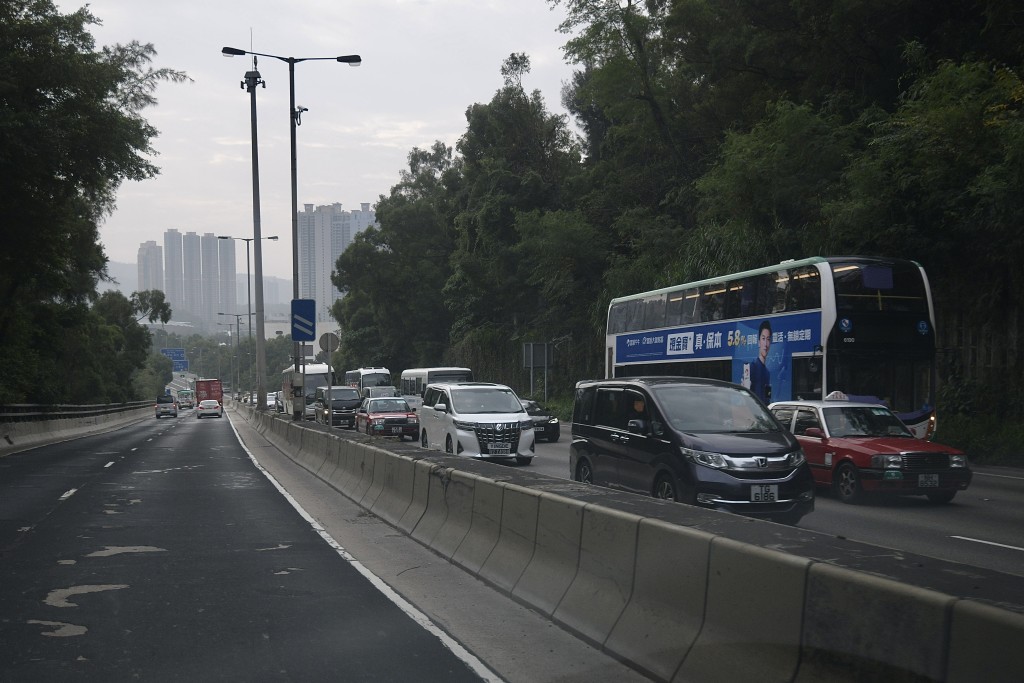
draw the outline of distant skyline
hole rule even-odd
[[[487,103],[504,83],[499,68],[511,52],[525,52],[531,60],[531,72],[522,81],[527,91],[540,90],[550,112],[564,114],[560,92],[573,73],[560,50],[568,37],[556,31],[566,12],[544,0],[323,0],[227,2],[128,0],[89,0],[89,9],[103,24],[89,29],[100,46],[135,41],[153,44],[157,52],[152,67],[184,70],[194,82],[160,84],[156,92],[158,104],[142,113],[161,134],[153,142],[161,174],[149,181],[124,183],[118,194],[117,210],[100,225],[100,238],[111,262],[133,263],[141,243],[160,239],[166,229],[252,237],[252,180],[249,95],[239,84],[252,65],[251,57],[223,58],[220,48],[227,46],[296,58],[360,54],[363,64],[355,68],[332,61],[301,62],[295,66],[296,105],[308,108],[297,131],[298,205],[341,203],[344,209],[356,209],[390,192],[414,147],[429,148],[437,139],[453,147],[466,128],[465,111],[475,103]],[[259,57],[257,68],[267,85],[257,91],[262,236],[278,235],[280,241],[264,243],[264,275],[291,279],[291,229],[289,83],[287,62]],[[77,11],[85,2],[54,0],[61,13]],[[244,244],[238,243],[237,262],[244,263]]]

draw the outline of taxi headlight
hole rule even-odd
[[[965,456],[961,454],[950,455],[950,468],[963,468],[967,466],[967,461]]]
[[[871,461],[872,468],[879,469],[900,469],[902,466],[902,457],[898,454],[877,454],[872,456]]]

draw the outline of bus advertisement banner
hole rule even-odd
[[[622,334],[616,338],[616,364],[684,362],[727,358],[732,360],[732,381],[750,389],[767,403],[772,400],[788,400],[792,392],[792,358],[794,354],[812,354],[821,344],[821,311],[811,311],[766,317],[711,323],[653,331]]]

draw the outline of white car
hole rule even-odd
[[[208,399],[200,401],[196,409],[197,418],[210,417],[223,417],[223,410],[221,404],[215,400]]]
[[[535,441],[533,421],[512,389],[505,385],[480,382],[429,384],[424,392],[423,403],[419,408],[420,438],[422,447],[442,450],[451,454],[501,462],[514,461],[521,465],[530,464],[535,453]]]

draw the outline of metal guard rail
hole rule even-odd
[[[141,409],[153,405],[154,401],[136,401],[117,404],[68,405],[64,404],[49,405],[43,404],[12,404],[0,405],[0,423],[21,422],[78,418],[112,414]]]

